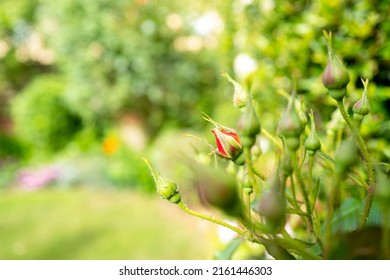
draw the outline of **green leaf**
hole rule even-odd
[[[332,230],[338,232],[347,232],[356,230],[358,228],[360,215],[363,204],[359,199],[353,198],[347,198],[341,205],[339,209],[335,213],[332,220]]]
[[[233,238],[222,251],[217,252],[214,254],[214,258],[217,260],[231,260],[233,255],[242,243],[244,240],[240,238]]]
[[[361,216],[361,214],[365,204],[365,200],[360,200],[356,198],[347,198],[341,205],[339,209],[335,213],[332,220],[332,232],[351,232],[357,230]],[[383,226],[383,209],[378,201],[374,200],[371,208],[369,218],[368,216],[367,226]],[[390,222],[389,218],[388,225]]]

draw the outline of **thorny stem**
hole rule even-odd
[[[309,187],[309,201],[312,203],[310,204],[315,204],[315,202],[313,190],[313,157],[314,157],[313,155],[309,155],[309,173],[308,171],[309,181],[308,185]]]
[[[176,204],[182,209],[182,210],[191,215],[211,222],[227,228],[232,230],[238,234],[246,238],[251,241],[253,241],[253,237],[252,234],[245,230],[243,230],[239,228],[217,219],[211,216],[208,216],[204,214],[195,211],[188,208],[188,206],[186,205],[181,201]]]
[[[312,213],[309,199],[303,180],[299,169],[299,165],[297,157],[295,153],[291,153],[294,171],[296,175],[298,183],[298,185],[302,194],[306,208],[306,212],[308,215],[307,219],[309,232],[313,232],[313,226]]]
[[[300,211],[300,208],[298,204],[296,199],[295,188],[293,181],[292,175],[291,177],[292,194],[293,196],[292,203],[291,203],[293,207],[294,207],[296,211]],[[284,193],[286,187],[286,183],[288,176],[284,175],[282,178],[282,189],[283,187],[282,193]],[[306,214],[305,212],[304,214]]]
[[[358,129],[355,124],[351,119],[345,109],[343,102],[343,100],[339,100],[337,103],[341,114],[354,135],[357,141],[365,163],[367,168],[368,178],[368,182],[369,188],[368,186],[365,204],[361,219],[359,224],[359,228],[364,227],[368,219],[373,200],[374,194],[373,184],[375,179],[374,176],[373,168],[369,153],[366,145],[363,139],[360,134]]]
[[[302,248],[301,244],[297,243],[299,242],[290,237],[290,235],[285,231],[282,232],[283,238],[275,238],[275,241],[281,245],[281,246],[286,247],[297,252],[298,253],[305,259],[318,260],[322,260],[322,258],[315,254]]]
[[[328,260],[330,252],[332,241],[332,222],[334,210],[334,206],[336,199],[337,196],[340,189],[340,185],[341,181],[339,176],[337,176],[336,181],[333,185],[330,191],[330,196],[328,202],[328,211],[326,219],[325,232],[325,241],[326,241],[324,254],[324,258]]]
[[[293,199],[296,205],[298,205],[297,201],[296,192],[294,179],[292,175],[290,176],[291,184],[291,188]],[[299,206],[298,207],[299,209]]]
[[[246,147],[244,149],[245,157],[245,161],[248,173],[249,178],[252,186],[252,188],[256,181],[255,174],[253,168],[250,150],[250,148]],[[246,202],[246,212],[249,223],[251,222],[251,200],[250,193],[245,192]]]

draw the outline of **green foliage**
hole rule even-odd
[[[40,0],[20,0],[16,1],[10,0],[3,0],[0,4],[0,75],[3,79],[0,79],[0,97],[4,94],[3,90],[18,90],[30,81],[36,75],[48,70],[48,66],[43,64],[38,60],[31,59],[27,53],[27,45],[29,40],[34,32],[34,28],[36,21],[35,14],[39,6]]]
[[[153,180],[147,167],[142,159],[139,154],[133,151],[126,147],[121,146],[113,155],[108,156],[107,161],[106,174],[108,178],[115,186],[126,187],[130,187],[137,188],[144,191],[151,192],[155,191]]]
[[[80,119],[70,112],[62,97],[65,84],[62,78],[57,76],[48,75],[37,78],[26,87],[23,92],[14,99],[12,105],[12,110],[15,129],[20,137],[30,145],[36,153],[45,152],[57,152],[67,144],[81,127]]]
[[[212,59],[215,54],[205,50],[194,52],[177,50],[180,38],[185,39],[191,34],[191,26],[185,25],[177,29],[171,28],[166,23],[170,15],[180,22],[188,20],[189,8],[182,5],[179,16],[168,8],[178,5],[178,1],[145,4],[135,1],[112,1],[102,0],[94,1],[72,0],[62,0],[57,2],[48,1],[42,8],[39,15],[43,21],[40,28],[47,36],[48,41],[56,53],[60,70],[69,78],[69,86],[66,90],[65,97],[71,108],[87,123],[99,127],[107,125],[116,116],[125,110],[133,110],[146,118],[150,128],[159,128],[168,121],[176,124],[187,125],[195,123],[190,113],[195,108],[209,106],[214,103],[215,94],[209,90],[216,85],[217,67],[218,60]],[[51,23],[49,28],[43,24],[48,21]]]
[[[231,53],[235,58],[238,54],[245,53],[258,62],[253,92],[255,99],[259,101],[262,114],[266,116],[262,124],[273,130],[277,122],[273,113],[276,108],[280,108],[282,97],[277,93],[282,89],[289,90],[292,86],[293,80],[298,81],[296,84],[299,94],[304,94],[309,109],[322,105],[321,120],[327,121],[334,108],[334,104],[327,96],[326,91],[321,82],[321,74],[327,59],[325,39],[318,40],[318,35],[325,29],[334,32],[334,44],[338,55],[342,56],[350,72],[352,81],[348,87],[349,93],[353,100],[360,99],[360,90],[363,86],[360,82],[360,77],[369,78],[373,88],[369,94],[370,99],[374,102],[376,118],[383,118],[390,117],[387,108],[390,97],[389,80],[387,73],[389,73],[390,43],[387,39],[390,31],[390,24],[388,20],[388,5],[382,1],[376,1],[364,0],[352,5],[349,1],[335,1],[331,0],[311,1],[290,1],[286,0],[270,1],[263,1],[255,0],[248,4],[240,4],[236,1],[230,1],[229,7],[232,13],[223,13],[224,19],[234,31],[227,35],[236,43],[232,45]],[[387,131],[388,123],[384,123],[379,127],[372,127],[368,133],[372,135],[383,136],[383,131]]]

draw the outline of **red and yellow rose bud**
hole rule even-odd
[[[334,99],[338,101],[342,99],[346,94],[346,87],[349,83],[350,79],[348,71],[346,67],[341,60],[336,55],[333,50],[332,37],[332,33],[324,31],[325,36],[327,41],[328,57],[328,62],[324,71],[322,78],[323,85],[329,90],[329,95]]]
[[[237,158],[242,152],[243,147],[242,146],[240,139],[238,135],[235,131],[230,129],[228,130],[224,128],[220,127],[217,127],[211,130],[215,137],[217,149],[217,154],[224,158],[231,160],[233,160]]]
[[[207,121],[215,125],[215,128],[211,130],[215,137],[216,144],[217,148],[215,150],[216,154],[221,157],[232,161],[239,164],[236,162],[241,161],[240,157],[243,153],[243,149],[240,138],[238,134],[235,130],[221,125],[209,117],[210,116],[205,115],[204,118]]]

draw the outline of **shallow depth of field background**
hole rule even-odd
[[[292,77],[297,80],[298,93],[303,94],[310,108],[319,108],[319,120],[328,121],[335,107],[321,84],[321,74],[327,58],[323,29],[334,31],[335,49],[342,56],[350,71],[349,99],[357,101],[363,88],[360,77],[370,78],[369,96],[375,119],[368,118],[362,127],[362,134],[370,137],[369,146],[382,147],[382,161],[390,162],[390,125],[389,116],[390,90],[390,7],[388,1],[342,1],[330,0],[308,1],[266,0],[170,1],[150,0],[0,0],[0,259],[213,259],[231,236],[217,227],[184,214],[172,204],[157,197],[151,176],[141,157],[147,157],[157,170],[178,182],[185,202],[197,210],[215,215],[220,213],[201,204],[197,196],[196,179],[191,174],[191,158],[197,150],[207,150],[203,143],[183,135],[188,132],[212,140],[209,124],[201,119],[203,111],[227,126],[234,126],[239,112],[232,107],[233,88],[219,73],[226,72],[240,82],[250,72],[255,71],[253,96],[260,104],[262,126],[273,132],[286,101],[278,92],[290,90]],[[236,258],[251,258],[245,250],[237,253]],[[318,129],[323,132],[327,129],[319,122]],[[263,162],[267,162],[266,144]]]

